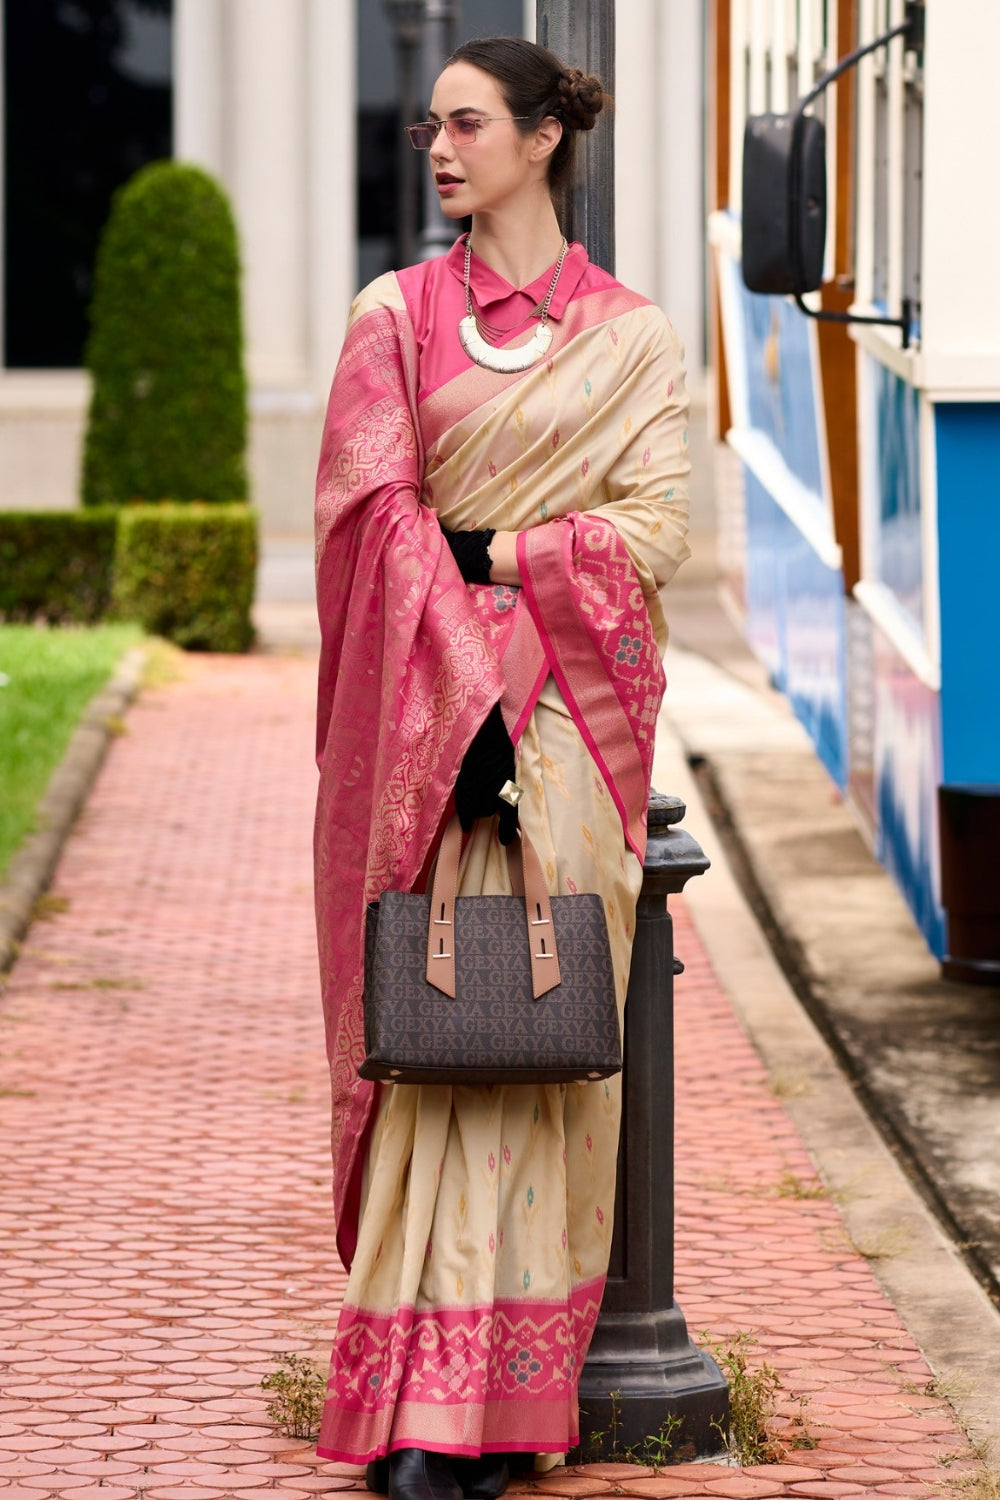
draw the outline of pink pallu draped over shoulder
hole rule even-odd
[[[318,606],[322,630],[317,737],[320,782],[315,828],[316,906],[325,1021],[333,1094],[334,1185],[339,1252],[348,1266],[355,1250],[365,1136],[373,1113],[374,1087],[356,1074],[363,1055],[363,937],[365,906],[388,888],[413,889],[433,852],[465,749],[493,703],[499,700],[515,740],[551,673],[618,808],[627,844],[642,858],[656,716],[665,684],[648,599],[628,547],[609,517],[575,510],[521,531],[517,547],[523,588],[471,587],[462,581],[442,534],[424,470],[418,336],[422,300],[462,311],[445,258],[378,282],[356,303],[331,393],[320,457],[316,510]],[[599,297],[589,282],[595,327],[619,311],[646,305],[597,272]],[[584,334],[588,319],[567,317],[562,343]],[[559,338],[548,366],[559,365]]]

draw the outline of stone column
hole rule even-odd
[[[341,345],[350,304],[357,290],[356,215],[356,92],[357,49],[354,0],[307,0],[308,136],[309,289],[309,362],[313,379],[322,398],[326,396]]]
[[[308,380],[306,191],[308,148],[306,92],[306,0],[235,0],[229,11],[233,109],[232,114],[233,158],[229,176],[243,239],[244,301],[248,372],[252,386],[285,388],[303,385]]]
[[[219,178],[225,179],[225,125],[226,73],[224,35],[224,0],[174,0],[174,154],[177,159],[199,165]]]

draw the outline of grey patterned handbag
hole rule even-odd
[[[367,908],[364,1005],[366,1058],[358,1071],[363,1078],[388,1082],[486,1084],[558,1082],[604,1078],[621,1070],[622,1056],[612,960],[603,902],[597,893],[549,897],[536,851],[523,833],[507,848],[513,895],[456,896],[462,831],[455,817],[446,828],[430,895],[389,891]]]

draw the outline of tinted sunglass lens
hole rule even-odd
[[[420,124],[407,127],[407,132],[413,147],[419,150],[428,150],[433,143],[436,133],[434,128],[427,124]]]

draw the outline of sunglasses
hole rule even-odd
[[[439,131],[443,126],[450,141],[456,145],[470,145],[476,142],[479,128],[490,121],[523,120],[529,117],[470,117],[461,116],[445,120],[426,121],[404,127],[415,150],[429,150],[437,137]]]

